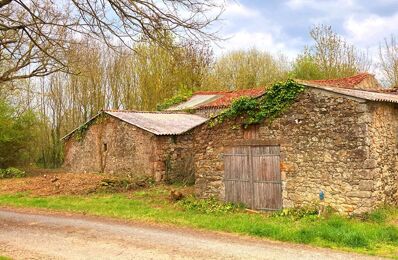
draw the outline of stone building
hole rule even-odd
[[[286,207],[299,206],[320,201],[342,212],[353,214],[363,213],[383,204],[398,204],[398,93],[383,89],[371,74],[363,73],[352,77],[334,80],[298,81],[307,88],[279,118],[246,128],[237,127],[240,119],[227,121],[212,127],[206,121],[230,105],[232,101],[241,96],[261,97],[266,92],[262,89],[220,92],[197,92],[187,101],[177,105],[162,113],[126,112],[104,111],[105,119],[95,123],[88,122],[85,136],[79,139],[78,129],[65,137],[65,166],[75,171],[90,171],[123,172],[154,176],[158,181],[180,176],[195,175],[195,189],[198,197],[214,196],[227,201],[242,202],[251,208],[262,210],[276,210]]]
[[[211,127],[206,123],[194,129],[194,153],[196,181],[196,194],[201,197],[215,196],[229,201],[242,202],[254,209],[276,210],[285,207],[299,206],[320,201],[320,197],[324,198],[323,202],[342,212],[357,214],[368,211],[382,204],[398,204],[398,95],[383,90],[371,74],[361,74],[354,77],[335,80],[317,81],[300,81],[307,87],[294,104],[281,116],[271,123],[267,122],[246,129],[234,127],[236,122],[227,122]]]
[[[196,115],[177,113],[167,113],[120,111],[103,111],[63,138],[65,144],[64,153],[64,168],[74,172],[103,172],[136,176],[144,176],[153,177],[156,181],[179,180],[188,180],[193,177],[192,129],[205,122],[205,118]]]

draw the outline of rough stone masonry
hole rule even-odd
[[[398,109],[396,104],[366,101],[312,88],[308,88],[284,114],[272,122],[265,122],[258,126],[247,129],[233,127],[240,121],[230,121],[211,127],[207,124],[198,127],[194,132],[194,154],[196,185],[196,194],[201,197],[215,196],[221,199],[225,196],[223,155],[232,144],[241,142],[280,144],[283,199],[283,207],[299,206],[318,202],[320,190],[325,193],[325,203],[341,212],[352,214],[359,214],[368,211],[385,203],[398,204],[398,169],[397,165],[398,135]]]

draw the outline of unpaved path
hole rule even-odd
[[[140,224],[100,218],[54,214],[24,210],[4,209],[0,208],[0,255],[5,255],[18,259],[296,259],[375,259],[369,257],[298,245],[294,245],[226,234],[145,224]]]

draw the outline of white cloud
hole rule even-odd
[[[341,12],[347,11],[347,9],[357,8],[357,7],[361,5],[355,2],[357,1],[353,0],[290,0],[286,2],[286,5],[292,9],[296,10],[305,9],[310,9],[324,11],[329,11],[338,9]]]
[[[344,22],[344,26],[348,39],[356,45],[367,48],[371,46],[378,45],[385,37],[389,37],[389,35],[397,33],[398,13],[394,15],[386,17],[382,17],[377,15],[372,15],[362,18],[352,16]]]
[[[233,2],[226,5],[224,15],[228,17],[246,17],[253,18],[259,16],[259,12],[257,10],[251,9],[248,7],[237,2]]]
[[[285,44],[277,40],[273,32],[251,32],[244,30],[240,30],[232,35],[230,38],[220,43],[220,47],[215,46],[215,53],[217,56],[233,50],[247,50],[253,48],[269,52],[273,54],[283,54],[289,58],[293,58],[297,55],[297,51],[293,49],[288,48]]]

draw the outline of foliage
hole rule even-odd
[[[10,167],[11,168],[1,169],[0,170],[0,179],[11,178],[22,178],[27,176],[25,171],[20,170],[16,168]]]
[[[165,186],[156,186],[148,189],[144,189],[127,194],[94,194],[87,196],[61,196],[33,197],[28,194],[0,195],[0,205],[42,208],[82,213],[101,216],[106,216],[139,221],[147,221],[171,224],[194,228],[199,228],[217,231],[229,232],[297,243],[301,243],[330,248],[337,248],[362,253],[397,258],[398,240],[398,227],[392,223],[398,220],[398,209],[388,211],[388,218],[380,222],[355,218],[350,218],[333,214],[329,218],[316,217],[309,215],[299,218],[262,214],[249,214],[239,210],[233,210],[229,208],[225,210],[208,210],[213,208],[212,203],[207,201],[197,201],[193,198],[188,199],[194,202],[186,202],[188,209],[181,205],[169,201],[169,188]]]
[[[283,217],[287,217],[295,220],[307,217],[319,216],[319,205],[309,205],[307,206],[300,207],[286,208],[280,211],[274,213],[273,216]]]
[[[292,80],[288,80],[285,82],[279,82],[275,84],[266,91],[265,95],[259,98],[247,97],[242,97],[236,100],[232,103],[231,107],[225,110],[211,121],[210,124],[213,125],[218,123],[222,123],[225,119],[231,119],[240,117],[244,117],[243,125],[246,126],[260,123],[266,119],[272,120],[278,116],[292,104],[300,93],[304,91],[304,86],[301,85]]]
[[[174,96],[165,100],[161,103],[157,105],[157,110],[160,111],[167,109],[173,106],[188,100],[192,95],[193,94],[192,90],[186,89],[184,89],[180,91]]]
[[[99,124],[103,122],[107,115],[106,114],[101,112],[100,114],[93,119],[83,124],[77,129],[73,135],[77,141],[81,142],[84,138],[91,125]]]
[[[252,48],[252,49],[246,51],[242,50],[233,51],[225,54],[216,61],[213,68],[203,82],[203,88],[210,88],[212,91],[215,88],[232,90],[253,88],[261,86],[261,87],[265,87],[274,82],[286,79],[290,64],[284,56],[274,56],[267,52]]]
[[[189,196],[178,202],[176,203],[179,205],[185,210],[189,211],[193,211],[203,213],[209,214],[212,213],[221,213],[236,212],[243,207],[239,206],[232,203],[227,203],[221,202],[215,198],[213,197],[206,199],[198,199],[193,196]]]
[[[293,67],[292,75],[296,78],[303,79],[327,79],[345,77],[354,75],[362,71],[367,71],[370,66],[370,62],[366,54],[357,50],[354,46],[345,41],[343,38],[333,31],[331,26],[321,25],[319,26],[314,26],[310,32],[310,35],[314,42],[313,46],[306,47],[301,55],[299,55]]]
[[[29,110],[23,111],[19,111],[14,107],[5,101],[0,99],[0,167],[5,168],[11,166],[26,164],[35,160],[37,155],[37,134],[39,130],[40,124],[36,115],[33,111]]]

